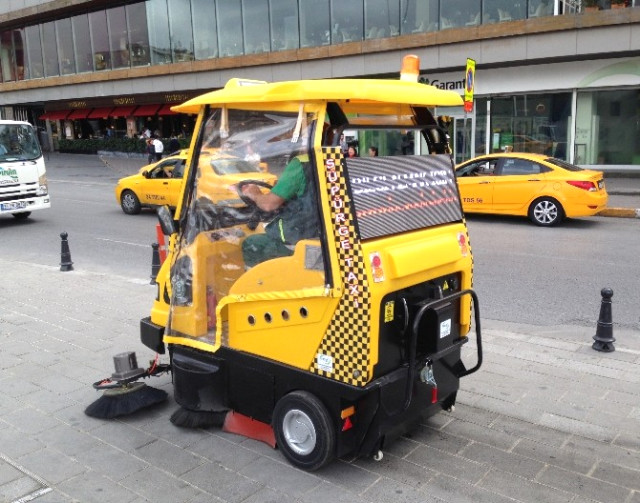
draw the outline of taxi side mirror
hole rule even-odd
[[[142,172],[142,176],[145,178],[149,178],[149,172],[145,170],[145,171]]]
[[[176,224],[173,218],[171,211],[168,206],[164,205],[157,208],[157,214],[160,225],[162,230],[165,235],[170,236],[177,232]]]

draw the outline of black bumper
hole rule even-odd
[[[161,354],[165,354],[165,347],[163,342],[163,338],[165,327],[156,324],[151,321],[150,317],[147,317],[140,320],[140,339],[143,344],[155,352]]]

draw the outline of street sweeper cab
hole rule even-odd
[[[187,163],[183,193],[176,212],[159,211],[162,227],[172,240],[166,266],[168,281],[159,280],[157,304],[170,303],[165,315],[160,307],[141,324],[141,342],[161,354],[168,350],[175,398],[180,407],[171,420],[178,426],[208,426],[214,424],[276,445],[294,466],[314,471],[336,457],[371,455],[379,459],[384,446],[424,417],[454,406],[460,378],[477,370],[482,362],[478,302],[472,287],[472,255],[446,135],[438,126],[434,111],[463,105],[458,94],[415,82],[397,80],[331,79],[269,83],[231,79],[223,89],[205,94],[173,108],[180,113],[198,114],[197,128]],[[237,196],[224,200],[212,196],[211,150],[258,163],[278,181],[273,184],[248,177],[234,186]],[[463,349],[473,324],[473,332],[470,367],[463,362]],[[342,142],[344,130],[349,130],[350,144]],[[360,156],[347,157],[350,149]]]

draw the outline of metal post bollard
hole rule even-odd
[[[616,349],[613,344],[616,340],[613,336],[612,307],[611,297],[613,296],[613,290],[609,288],[602,288],[601,293],[602,299],[601,303],[600,314],[597,324],[597,328],[592,347],[595,350],[605,352],[612,352]]]
[[[68,241],[68,235],[65,231],[60,234],[61,240],[61,256],[60,271],[69,271],[73,270],[73,263],[71,259],[70,251]]]

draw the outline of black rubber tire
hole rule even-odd
[[[121,207],[124,213],[131,215],[138,214],[141,212],[141,205],[139,199],[133,191],[129,190],[125,190],[121,195]]]
[[[14,218],[18,220],[22,220],[26,219],[30,216],[31,212],[22,212],[20,213],[15,213],[13,214]]]
[[[294,391],[282,397],[276,405],[273,415],[273,424],[277,445],[292,465],[307,471],[314,471],[328,464],[335,456],[337,432],[325,406],[315,395],[305,391]],[[294,440],[292,436],[298,436]]]
[[[541,197],[532,202],[528,211],[528,218],[535,224],[539,226],[548,227],[554,226],[560,223],[564,218],[565,214],[561,204],[553,198],[549,197]]]

